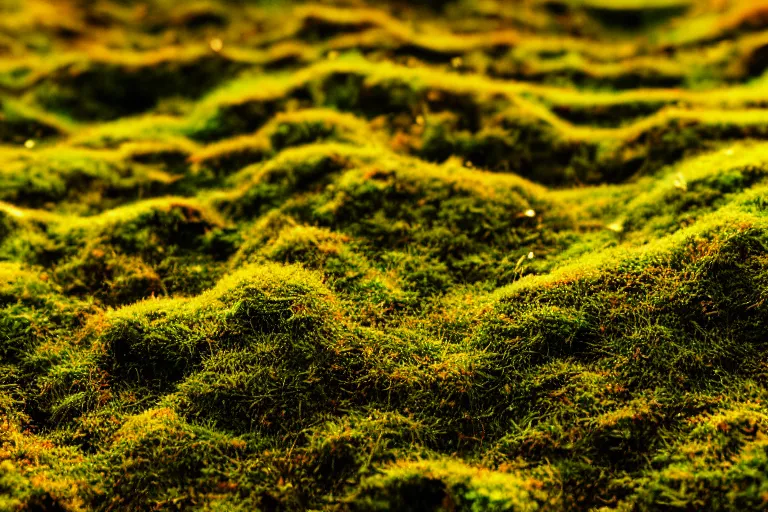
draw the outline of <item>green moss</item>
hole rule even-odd
[[[246,347],[259,343],[264,336],[290,333],[293,348],[298,358],[309,358],[315,350],[322,350],[323,345],[333,341],[333,311],[327,291],[314,277],[296,268],[272,266],[249,267],[225,278],[214,288],[193,299],[149,300],[108,314],[104,321],[94,326],[98,342],[102,345],[107,364],[116,368],[127,378],[134,372],[162,383],[176,380],[199,366],[204,355],[213,354],[219,349]]]
[[[730,510],[759,507],[764,503],[765,485],[760,476],[765,469],[766,459],[764,441],[754,441],[730,463],[721,463],[718,469],[707,470],[699,472],[696,468],[696,462],[671,464],[663,470],[653,474],[637,493],[636,500],[640,507],[647,508],[660,504],[667,507],[698,506]]]
[[[613,354],[604,367],[626,372],[630,382],[659,385],[661,377],[669,384],[695,386],[736,370],[738,361],[739,372],[750,372],[744,361],[760,361],[759,335],[760,327],[759,312],[764,276],[760,262],[765,240],[761,228],[726,229],[721,234],[707,233],[685,239],[664,260],[655,255],[625,260],[608,273],[567,280],[560,286],[542,289],[522,289],[503,299],[499,314],[513,319],[509,327],[502,327],[505,321],[494,318],[492,336],[510,345],[500,351],[510,355],[510,363],[528,350],[527,344],[537,340],[536,334],[524,330],[518,335],[516,329],[525,329],[525,316],[520,316],[541,303],[567,308],[560,317],[549,314],[542,318],[553,318],[553,337],[564,350],[563,340],[572,340],[563,356],[574,355],[574,340],[578,340],[586,352]],[[598,332],[604,346],[595,348],[593,336]],[[637,309],[651,313],[645,317],[635,317]],[[728,336],[732,329],[738,329],[738,339]],[[601,290],[597,293],[586,294],[578,290]],[[546,328],[533,316],[537,329]],[[537,348],[530,352],[537,354],[548,352]]]
[[[97,57],[86,62],[72,63],[50,74],[35,92],[38,101],[47,108],[83,120],[110,119],[143,112],[157,105],[160,99],[171,96],[197,97],[227,77],[235,74],[242,65],[228,60],[215,53],[191,55],[156,52],[140,60],[129,54],[124,56],[105,59]]]
[[[56,116],[27,105],[3,98],[0,104],[0,141],[6,144],[10,143],[22,145],[27,141],[45,139],[68,133],[72,128],[69,123]]]
[[[389,2],[171,2],[0,0],[0,260],[0,510],[332,510],[753,510],[766,504],[766,328],[768,288],[766,217],[765,5],[731,0],[691,3],[683,1]]]
[[[129,418],[115,434],[107,450],[93,460],[104,476],[104,481],[112,490],[109,496],[96,496],[94,502],[97,507],[111,507],[118,510],[131,510],[149,503],[162,507],[175,506],[201,506],[206,503],[220,501],[231,495],[238,496],[244,480],[254,482],[269,478],[265,471],[252,466],[249,475],[237,474],[249,450],[245,441],[184,423],[170,409],[150,409],[143,413]],[[188,495],[190,487],[195,489],[196,496]]]
[[[51,208],[54,204],[61,210],[85,214],[115,206],[122,202],[138,199],[142,194],[159,195],[175,180],[171,175],[160,170],[151,169],[141,165],[120,161],[113,155],[103,155],[89,152],[57,148],[38,152],[24,151],[8,151],[1,155],[4,186],[0,199],[22,207]]]
[[[386,469],[384,474],[365,480],[357,494],[350,499],[349,509],[354,510],[390,510],[394,508],[402,510],[492,510],[497,511],[526,510],[540,510],[546,499],[539,489],[543,486],[542,482],[513,473],[494,472],[447,460],[437,460],[397,464]],[[556,508],[556,502],[549,502],[549,507]]]

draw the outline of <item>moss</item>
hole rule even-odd
[[[56,116],[27,105],[18,103],[4,98],[0,106],[0,140],[4,143],[24,144],[28,140],[39,140],[66,134],[71,130],[70,124]]]
[[[4,186],[0,199],[25,207],[53,209],[54,205],[61,210],[86,214],[137,199],[142,194],[159,195],[175,180],[172,176],[159,170],[153,170],[137,164],[129,165],[116,159],[114,155],[101,155],[84,151],[57,149],[50,151],[32,152],[23,150],[17,151],[6,151],[2,156]]]
[[[362,483],[359,492],[350,499],[349,509],[354,510],[388,510],[394,508],[409,510],[538,510],[545,500],[539,490],[543,486],[542,482],[512,473],[492,472],[453,461],[435,460],[400,464],[387,468],[383,475],[370,478]],[[557,503],[548,503],[554,508]]]
[[[149,0],[145,2],[0,1],[0,316],[0,510],[29,510],[753,510],[764,506],[766,493],[766,231],[765,6],[754,2],[605,1],[469,2],[270,2]]]
[[[156,106],[158,101],[164,97],[173,96],[197,97],[227,76],[235,75],[239,64],[227,60],[215,53],[191,55],[187,52],[178,58],[171,52],[144,55],[141,61],[128,54],[121,58],[112,56],[108,59],[93,58],[84,63],[72,63],[52,73],[45,82],[37,88],[36,94],[41,104],[49,109],[84,120],[109,119],[142,112]]]
[[[365,144],[370,142],[373,136],[366,124],[353,116],[341,114],[333,110],[319,109],[309,109],[295,112],[278,114],[254,135],[248,135],[212,144],[191,156],[193,162],[202,167],[212,167],[215,171],[240,170],[248,164],[266,159],[287,148],[324,140]]]
[[[649,478],[647,484],[638,491],[637,502],[641,507],[646,508],[652,503],[659,503],[666,507],[701,506],[719,508],[725,510],[736,510],[743,507],[760,507],[764,502],[764,484],[759,476],[765,467],[765,442],[756,441],[735,458],[734,462],[719,470],[695,473],[693,464],[673,464]]]
[[[328,302],[328,293],[316,278],[296,268],[272,266],[248,267],[221,280],[215,288],[193,299],[150,300],[108,314],[104,321],[94,325],[94,333],[105,352],[106,364],[119,370],[127,379],[133,372],[161,383],[177,380],[198,366],[205,354],[215,353],[216,349],[247,347],[258,342],[264,336],[291,333],[292,346],[298,358],[308,358],[316,350],[322,350],[323,344],[333,342],[333,308]]]
[[[83,508],[83,499],[78,495],[86,486],[79,471],[81,467],[77,452],[71,449],[53,446],[48,440],[29,433],[22,433],[18,426],[5,423],[2,428],[3,456],[0,472],[0,483],[3,493],[0,503],[9,510],[27,509],[66,510],[77,510]]]
[[[63,222],[63,218],[54,217],[46,220],[51,243],[59,247],[51,256],[56,264],[51,276],[71,295],[89,296],[107,305],[125,304],[151,296],[180,292],[195,295],[215,283],[220,274],[226,258],[233,253],[236,240],[217,214],[194,202],[182,199],[162,198],[131,205],[74,223]]]
[[[329,355],[319,352],[310,356],[298,353],[287,340],[277,337],[254,342],[248,349],[230,352],[222,351],[206,360],[201,370],[183,381],[178,388],[178,410],[186,416],[197,420],[204,419],[221,427],[241,432],[257,431],[280,432],[288,424],[295,428],[308,424],[320,411],[330,408],[335,392],[328,389],[331,382],[327,370]]]
[[[53,230],[56,236],[65,241],[82,239],[99,240],[128,253],[140,255],[151,262],[166,257],[166,251],[173,254],[196,249],[206,234],[222,227],[223,221],[216,213],[195,202],[179,198],[160,198],[130,205],[120,209],[114,209],[95,218],[83,218],[81,222],[56,225]]]
[[[347,415],[341,418],[328,421],[306,430],[301,449],[311,460],[310,468],[325,475],[322,484],[331,488],[341,489],[337,479],[327,477],[334,474],[344,473],[346,477],[354,478],[359,474],[368,474],[377,466],[384,463],[390,463],[409,452],[414,453],[427,452],[422,446],[432,441],[432,435],[428,425],[398,413],[369,410],[363,415],[359,414]]]
[[[764,177],[760,160],[751,157],[759,152],[761,145],[753,147],[734,146],[687,162],[662,179],[657,180],[653,189],[633,200],[623,221],[626,230],[640,230],[654,232],[672,232],[692,223],[698,218],[726,204],[729,199],[762,181]]]
[[[116,254],[112,248],[109,253],[100,248],[86,247],[80,256],[59,266],[53,276],[60,282],[65,283],[67,293],[91,296],[108,305],[129,303],[151,296],[164,294],[164,286],[162,280],[155,270],[139,258]]]
[[[247,455],[247,445],[244,441],[185,423],[169,409],[150,409],[143,413],[129,418],[115,434],[107,450],[94,460],[104,474],[105,483],[113,490],[109,496],[95,496],[94,504],[99,507],[109,506],[118,510],[128,510],[150,503],[160,506],[200,505],[221,500],[229,495],[238,495],[240,484],[236,469]],[[257,481],[266,477],[263,472],[260,476],[255,470],[246,478]],[[197,496],[187,496],[189,487],[194,488]],[[222,468],[210,473],[210,466]]]
[[[529,333],[523,334],[524,343],[514,343],[521,313],[541,301],[555,306],[575,308],[555,321],[554,339],[562,346],[563,337],[556,334],[564,331],[566,337],[592,347],[591,333],[600,332],[600,338],[615,358],[607,365],[624,372],[633,383],[658,383],[661,376],[671,384],[695,386],[716,378],[720,372],[734,372],[736,360],[759,360],[760,348],[754,342],[760,321],[751,312],[760,305],[744,312],[734,301],[751,304],[761,304],[763,273],[759,261],[764,242],[762,229],[746,229],[715,235],[691,237],[672,252],[666,264],[658,260],[628,259],[609,277],[600,275],[565,281],[568,285],[546,289],[531,295],[525,292],[510,297],[509,308],[503,308],[498,312],[513,319],[511,330],[501,327],[499,339],[513,342],[503,353],[517,354],[526,351],[526,344],[537,338]],[[605,286],[603,293],[580,296],[577,290],[587,282],[599,289]],[[635,308],[650,312],[650,318],[634,320],[632,315]],[[738,324],[740,333],[738,341],[726,334]],[[721,345],[711,345],[709,336],[718,331]],[[585,320],[576,320],[569,328],[570,316],[576,313]],[[741,350],[758,350],[750,355],[736,355]],[[739,370],[749,373],[750,369],[742,364]],[[700,268],[708,269],[704,275],[695,272]],[[494,319],[492,324],[501,326],[505,324]],[[682,346],[676,340],[686,339]],[[664,287],[657,279],[668,283]]]
[[[9,461],[4,461],[1,466],[2,476],[0,479],[0,489],[3,489],[4,496],[0,501],[0,507],[6,510],[33,509],[50,510],[55,511],[66,510],[50,493],[33,486],[28,478],[21,472]]]
[[[263,165],[256,165],[244,169],[234,177],[234,181],[240,183],[240,187],[231,195],[222,197],[222,209],[234,217],[257,216],[282,203],[293,193],[318,187],[332,174],[346,167],[348,160],[344,147],[332,146],[305,147],[281,153],[281,155]]]

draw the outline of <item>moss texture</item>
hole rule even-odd
[[[0,0],[0,511],[179,510],[220,511],[615,511],[765,510],[768,500],[768,5],[763,0],[470,0],[285,2],[264,0],[144,1]]]

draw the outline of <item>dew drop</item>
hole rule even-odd
[[[223,49],[223,41],[219,38],[213,38],[209,43],[211,50],[218,53],[219,52]]]

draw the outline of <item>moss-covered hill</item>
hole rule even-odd
[[[280,2],[235,0],[0,0],[0,511],[277,510],[377,511],[764,510],[768,507],[768,46],[768,2],[758,0],[517,0]]]

